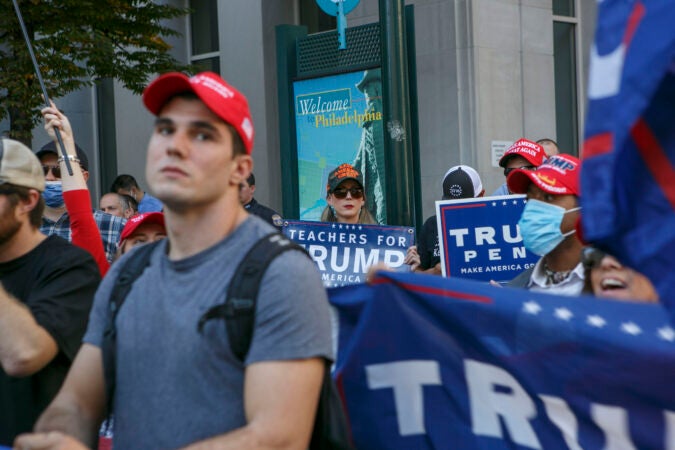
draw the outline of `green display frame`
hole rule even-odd
[[[294,91],[294,83],[318,78],[336,76],[375,69],[382,66],[381,34],[380,23],[373,23],[347,29],[347,50],[337,50],[337,31],[331,31],[308,35],[306,27],[301,26],[281,25],[276,28],[280,150],[283,208],[283,216],[290,218],[300,218],[300,201],[297,130]],[[415,72],[414,64],[410,64],[406,71],[410,78],[410,90],[412,118],[410,132],[413,156],[413,184],[410,188],[408,194],[414,197],[416,206],[409,223],[390,223],[394,225],[421,225],[421,210],[419,178],[419,148],[417,136],[417,114]],[[406,35],[406,47],[408,47],[409,61],[414,61],[413,8],[410,6],[405,8],[408,31]],[[394,204],[388,206],[390,212],[397,207]],[[387,195],[386,202],[396,201]]]

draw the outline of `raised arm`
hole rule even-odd
[[[264,362],[251,364],[246,370],[244,384],[244,399],[245,411],[248,423],[245,427],[188,446],[183,450],[274,449],[307,449],[316,412],[325,363],[319,357],[313,359]]]
[[[14,448],[73,449],[94,448],[97,441],[97,430],[104,416],[105,404],[105,385],[104,381],[101,351],[98,347],[85,343],[80,349],[61,389],[55,398],[39,419],[34,428],[34,433],[21,435],[15,440]]]
[[[41,111],[45,122],[44,128],[57,145],[57,149],[59,153],[59,163],[61,171],[61,178],[65,204],[70,218],[72,237],[72,243],[88,251],[94,257],[102,277],[106,273],[110,265],[107,260],[100,234],[92,213],[92,206],[88,188],[86,182],[86,176],[81,167],[76,161],[77,155],[75,147],[75,142],[71,126],[68,119],[52,102],[50,107],[46,107]],[[71,161],[72,175],[68,174],[65,160],[62,158],[54,130],[56,128],[60,129],[66,151]]]

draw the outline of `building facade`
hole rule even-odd
[[[524,136],[532,139],[551,138],[558,141],[561,151],[578,154],[583,133],[584,97],[588,49],[593,36],[596,2],[582,0],[408,0],[405,5],[414,5],[415,27],[415,54],[422,212],[424,217],[434,213],[434,201],[441,197],[441,179],[448,167],[461,163],[471,165],[479,171],[488,195],[505,180],[495,163],[504,144]],[[275,28],[281,24],[306,25],[310,33],[334,28],[335,20],[320,11],[313,0],[171,0],[176,4],[194,8],[191,16],[174,21],[170,26],[184,34],[184,38],[171,40],[176,58],[218,72],[249,98],[256,131],[254,155],[257,183],[256,198],[278,210],[282,209],[282,184],[296,181],[281,179],[278,109]],[[79,144],[90,154],[92,196],[97,200],[117,173],[131,173],[145,187],[145,149],[154,120],[143,107],[140,99],[112,81],[100,86],[74,93],[59,101],[59,105],[70,115]],[[349,27],[378,22],[378,0],[363,0],[347,17]],[[34,134],[35,149],[48,138],[39,127]]]

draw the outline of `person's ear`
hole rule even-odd
[[[28,215],[35,208],[39,201],[41,197],[41,193],[33,188],[28,191],[28,199],[21,199],[17,206],[16,211],[18,215]]]
[[[485,194],[485,189],[483,189],[477,197],[483,197]]]
[[[86,183],[88,181],[89,177],[89,173],[88,171],[83,169],[82,172],[83,177]]]
[[[234,185],[240,186],[242,182],[247,180],[251,173],[253,169],[253,161],[251,156],[247,154],[241,154],[234,157],[233,161],[234,165],[234,169],[231,175],[230,182]]]

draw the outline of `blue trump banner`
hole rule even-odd
[[[591,58],[588,107],[581,177],[582,230],[585,239],[617,256],[622,263],[639,269],[652,280],[664,301],[671,309],[675,308],[675,278],[672,274],[675,261],[675,141],[675,11],[672,0],[606,0],[598,4],[598,22]]]
[[[410,266],[404,264],[407,249],[414,243],[415,233],[413,228],[397,226],[391,226],[300,221],[284,221],[282,232],[295,242],[303,246],[318,266],[325,287],[333,287],[364,282],[369,267],[377,263],[383,263],[395,271],[408,272]]]
[[[500,288],[470,280],[423,275],[380,272],[372,284],[329,289],[330,300],[339,313],[339,344],[335,375],[346,405],[356,447],[366,449],[599,449],[675,449],[675,332],[662,306],[603,300],[587,297],[560,297],[509,288]]]
[[[487,281],[507,282],[537,262],[538,257],[525,249],[517,224],[523,211],[526,200],[524,195],[513,195],[454,200],[436,201],[436,208],[441,252],[442,272],[445,277],[459,277]]]

